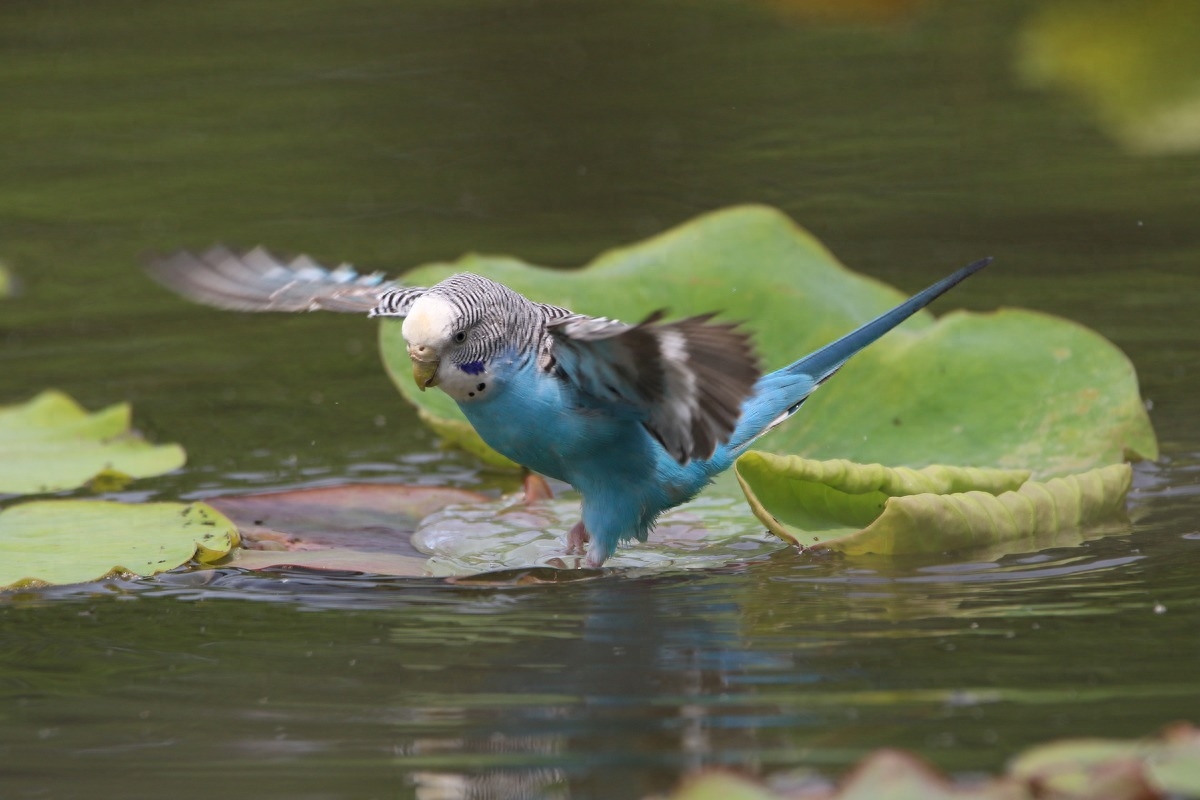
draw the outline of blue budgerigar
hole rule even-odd
[[[305,257],[284,264],[261,248],[240,254],[217,246],[198,256],[184,251],[152,263],[150,273],[173,290],[204,304],[244,311],[291,311],[328,310],[401,318],[415,382],[423,390],[435,387],[451,396],[485,442],[520,465],[570,484],[582,495],[582,519],[568,534],[567,553],[586,553],[586,565],[600,567],[624,539],[644,540],[661,513],[692,498],[761,435],[796,412],[808,396],[855,354],[988,263],[990,258],[970,264],[839,339],[778,370],[762,375],[749,334],[734,324],[714,321],[712,314],[665,322],[658,311],[636,325],[583,315],[531,300],[497,282],[464,272],[428,288],[404,287],[376,275],[361,276],[346,266],[328,271]]]

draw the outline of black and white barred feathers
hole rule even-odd
[[[163,285],[198,303],[240,311],[334,311],[382,317],[406,317],[417,297],[436,293],[453,305],[464,329],[472,329],[468,356],[483,361],[510,347],[536,356],[538,369],[573,385],[590,407],[635,410],[646,428],[678,463],[710,458],[717,447],[727,441],[737,423],[743,403],[761,374],[750,336],[732,324],[712,322],[712,313],[664,323],[659,310],[637,324],[575,314],[565,308],[537,303],[492,280],[468,273],[459,273],[430,288],[401,286],[376,274],[360,276],[348,264],[329,271],[304,255],[285,263],[260,247],[240,254],[218,245],[198,255],[183,251],[150,262],[148,272]]]

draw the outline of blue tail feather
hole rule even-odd
[[[874,342],[963,280],[991,263],[992,258],[984,258],[962,268],[844,336],[785,367],[763,376],[756,385],[754,392],[743,404],[742,415],[728,445],[730,454],[734,455],[768,430],[794,413],[811,393],[858,352]]]

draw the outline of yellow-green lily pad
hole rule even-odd
[[[1063,319],[1027,311],[1005,310],[988,314],[953,313],[939,322],[923,311],[867,349],[811,397],[797,415],[757,444],[768,451],[900,465],[965,464],[1030,470],[1040,477],[1071,474],[1132,458],[1156,458],[1158,445],[1138,391],[1135,370],[1120,350],[1095,332]],[[471,271],[498,280],[536,300],[561,305],[582,313],[636,320],[665,305],[676,317],[718,310],[752,328],[766,368],[778,368],[832,340],[901,301],[906,294],[845,268],[813,237],[775,209],[747,205],[705,215],[645,242],[606,253],[581,270],[547,270],[509,258],[469,255],[455,262],[423,266],[405,275],[405,283],[428,286],[456,272]],[[440,391],[417,392],[398,322],[381,325],[381,348],[386,367],[400,390],[443,435],[498,463],[507,463],[477,438],[451,399]],[[1003,265],[998,263],[972,281],[1004,281]],[[943,264],[925,272],[926,280],[949,272],[956,264]]]
[[[1186,723],[1168,727],[1160,738],[1141,740],[1079,739],[1059,741],[1038,746],[1023,753],[1012,762],[1009,769],[1013,775],[1040,786],[1053,796],[1087,797],[1112,796],[1097,790],[1114,765],[1127,765],[1126,772],[1137,772],[1152,795],[1167,794],[1173,797],[1200,797],[1200,730]]]
[[[18,286],[17,280],[6,264],[0,262],[0,299],[7,297],[16,293]]]
[[[236,527],[220,513],[204,503],[164,503],[130,504],[93,500],[50,500],[23,503],[0,511],[0,589],[35,584],[64,584],[94,581],[113,574],[151,575],[176,568],[194,558],[206,564],[224,557],[239,540]]]
[[[967,781],[946,776],[916,756],[905,751],[882,749],[869,753],[843,777],[836,789],[806,770],[799,773],[797,781],[778,775],[772,783],[783,784],[787,789],[770,788],[755,780],[712,769],[689,777],[667,800],[890,800],[1035,800],[1042,797],[1069,800],[1153,800],[1159,798],[1200,796],[1200,731],[1186,723],[1168,728],[1160,738],[1137,741],[1103,740],[1064,740],[1037,746],[1016,757],[1006,773],[993,777],[972,776]]]
[[[736,476],[755,515],[775,534],[797,546],[827,548],[850,554],[910,555],[958,551],[1010,542],[1030,542],[1112,518],[1122,512],[1132,473],[1128,464],[1114,464],[1079,474],[1041,482],[1028,480],[1027,471],[931,466],[918,470],[859,464],[843,460],[823,462],[750,450],[735,465]]]
[[[1017,54],[1017,68],[1029,84],[1069,92],[1093,110],[1102,128],[1131,153],[1147,155],[1192,153],[1200,149],[1200,5],[1192,0],[1109,0],[1086,2],[1073,1],[1038,4],[1024,26]]]
[[[104,484],[120,484],[131,479],[163,474],[183,466],[186,458],[184,450],[177,444],[155,445],[146,442],[131,430],[131,408],[122,402],[91,414],[62,392],[48,390],[23,404],[0,407],[0,493],[31,494],[74,489],[94,481]]]

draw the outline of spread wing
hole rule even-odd
[[[147,272],[162,285],[195,302],[224,309],[258,312],[290,312],[324,310],[349,313],[371,313],[386,298],[388,315],[402,315],[425,289],[401,287],[378,274],[360,275],[347,264],[329,270],[305,255],[288,262],[277,258],[261,247],[242,253],[217,245],[199,254],[183,251],[150,260]]]
[[[663,324],[660,311],[636,325],[576,314],[547,320],[546,327],[552,342],[550,354],[556,369],[582,392],[602,402],[628,406],[641,414],[644,426],[679,463],[710,458],[718,446],[728,440],[739,419],[742,404],[761,374],[750,336],[732,324],[711,322],[712,313]]]

